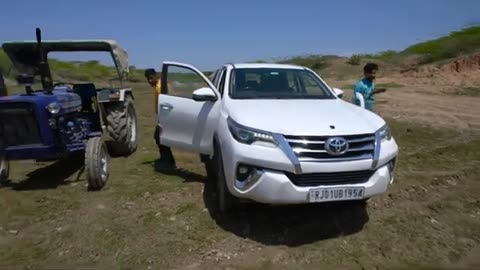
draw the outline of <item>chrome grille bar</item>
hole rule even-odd
[[[359,135],[353,135],[339,136],[345,138],[349,144],[349,148],[343,155],[337,156],[330,155],[325,148],[325,143],[331,137],[325,136],[294,136],[288,135],[284,136],[285,140],[289,145],[297,157],[300,162],[322,162],[347,161],[369,159],[374,158],[375,146],[376,139],[374,134],[361,134]],[[336,136],[330,136],[333,137],[338,137]]]

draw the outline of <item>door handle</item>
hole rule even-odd
[[[173,106],[171,104],[167,103],[160,103],[160,108],[163,110],[169,110],[173,109]]]

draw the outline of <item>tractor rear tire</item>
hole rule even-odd
[[[4,157],[0,157],[0,186],[4,186],[4,185],[8,184],[9,176],[9,161]]]
[[[136,110],[135,111],[133,100],[131,96],[127,95],[125,98],[124,102],[117,102],[111,103],[106,106],[107,116],[106,118],[107,122],[107,129],[110,136],[113,140],[110,145],[111,154],[117,156],[128,156],[136,151],[138,142],[138,134]]]
[[[89,190],[99,190],[104,187],[106,183],[109,176],[109,170],[108,166],[109,160],[109,156],[106,144],[101,137],[95,137],[89,139],[87,143],[85,154],[85,170],[87,177],[88,186]]]

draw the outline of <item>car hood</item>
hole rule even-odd
[[[385,121],[374,113],[360,107],[339,99],[334,99],[330,100],[229,100],[226,104],[226,112],[234,121],[242,125],[266,131],[288,135],[351,135],[358,134],[373,133],[384,125]]]

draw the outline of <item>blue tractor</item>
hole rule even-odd
[[[20,160],[53,161],[80,154],[84,154],[84,166],[89,190],[98,190],[104,187],[109,176],[108,162],[111,156],[129,156],[137,150],[137,120],[133,100],[132,88],[97,88],[93,82],[69,83],[53,83],[47,59],[48,52],[92,51],[109,52],[113,58],[121,83],[128,75],[128,59],[126,51],[119,47],[114,40],[80,40],[42,41],[40,29],[36,28],[37,41],[6,42],[2,46],[18,72],[17,82],[25,87],[25,93],[21,94],[0,96],[0,184],[9,183],[9,160]],[[37,77],[40,77],[42,89],[32,89]]]

